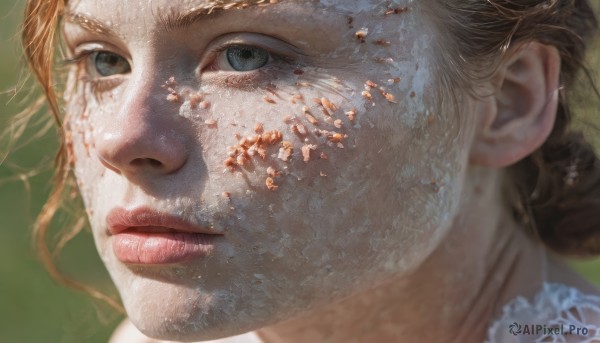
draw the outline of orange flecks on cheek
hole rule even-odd
[[[267,103],[272,104],[276,104],[276,101],[270,97],[268,96],[266,96],[262,99]]]
[[[357,40],[361,43],[365,43],[367,35],[368,35],[368,29],[366,28],[361,28],[360,30],[356,31],[354,37],[355,35],[356,40]]]
[[[237,167],[243,167],[254,157],[258,155],[261,159],[266,159],[266,149],[282,140],[283,135],[280,131],[276,130],[261,133],[253,136],[245,137],[239,136],[239,142],[234,146],[227,147],[228,158],[224,162],[226,168],[232,173]]]
[[[272,191],[285,189],[286,183],[280,182],[281,172],[276,172],[276,166],[284,172],[285,177],[292,175],[298,177],[299,181],[305,178],[298,176],[314,172],[316,177],[323,177],[332,172],[324,167],[340,160],[329,155],[350,153],[351,149],[343,152],[346,147],[355,148],[358,136],[352,137],[361,127],[356,119],[363,119],[374,127],[366,114],[363,118],[363,110],[357,110],[357,106],[365,106],[366,111],[382,101],[388,106],[397,103],[396,96],[391,91],[397,91],[392,85],[400,83],[400,78],[388,72],[384,74],[385,78],[376,78],[364,81],[364,91],[361,82],[350,84],[344,83],[340,78],[329,76],[325,78],[320,74],[317,80],[323,84],[314,84],[313,74],[309,68],[289,70],[295,80],[294,85],[261,87],[269,93],[260,95],[255,100],[266,112],[266,116],[275,116],[254,125],[240,126],[251,130],[252,134],[236,134],[237,144],[228,147],[225,162],[226,170],[237,175],[243,173],[256,173],[255,166],[267,163],[274,165],[267,168],[263,187]],[[376,37],[372,43],[361,48],[380,51],[391,44],[387,39]],[[371,38],[367,27],[355,32],[354,38],[362,43]],[[279,129],[282,124],[279,120],[283,121],[288,130],[268,130],[269,123],[277,123]],[[302,166],[310,164],[317,167],[301,171]],[[387,70],[389,66],[385,65],[377,68]],[[296,89],[290,91],[288,87],[296,85]],[[385,88],[377,84],[385,84]],[[294,163],[301,161],[305,163]],[[282,111],[277,115],[278,110]]]
[[[356,109],[352,109],[352,110],[345,112],[345,114],[347,117],[349,121],[354,122],[356,118],[356,113],[357,113]]]
[[[401,14],[409,11],[409,7],[408,6],[404,6],[404,7],[391,8],[387,10],[386,11],[384,14],[385,15]]]
[[[283,141],[281,146],[279,150],[278,157],[281,160],[287,162],[290,158],[293,152],[293,144],[288,141]]]
[[[268,189],[272,191],[273,191],[277,190],[278,186],[275,183],[272,177],[267,177],[265,183]]]
[[[309,133],[308,132],[306,128],[303,124],[298,122],[299,123],[295,123],[290,126],[290,131],[295,134],[301,136],[305,136]]]
[[[301,150],[302,152],[304,162],[309,162],[310,160],[310,152],[314,150],[316,150],[317,146],[312,144],[304,144]]]

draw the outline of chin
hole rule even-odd
[[[167,283],[145,278],[139,278],[128,287],[120,292],[129,318],[136,328],[148,337],[163,340],[172,340],[184,342],[192,342],[217,339],[241,334],[262,327],[257,321],[258,318],[242,308],[239,299],[239,295],[224,290],[206,291],[200,286],[193,287]]]

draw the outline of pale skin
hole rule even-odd
[[[285,2],[240,10],[229,9],[181,26],[165,28],[163,17],[210,5],[205,1],[79,1],[70,2],[63,34],[72,54],[87,50],[108,52],[115,65],[99,65],[97,59],[86,58],[70,71],[66,100],[75,170],[100,255],[118,289],[130,320],[115,332],[111,342],[215,340],[255,330],[265,342],[363,342],[367,341],[424,342],[481,342],[503,304],[518,295],[532,296],[544,281],[561,282],[595,294],[596,290],[523,232],[501,197],[505,168],[539,148],[549,135],[555,120],[560,61],[556,48],[535,42],[515,46],[492,79],[475,85],[485,96],[476,99],[463,91],[458,114],[439,102],[433,59],[436,33],[417,4],[399,1],[398,6],[411,5],[404,13],[384,17],[385,5],[376,1]],[[154,266],[127,264],[115,259],[106,230],[106,215],[114,207],[150,206],[209,225],[225,235],[208,257],[185,263]],[[267,130],[279,130],[294,149],[290,158],[281,158],[280,145],[269,146],[265,157],[224,170],[229,147],[251,133],[258,122]],[[250,71],[236,71],[225,53],[236,44],[270,52],[269,61]],[[278,189],[267,188],[268,166],[283,173],[273,179]],[[298,122],[309,130],[305,135],[289,128]],[[306,162],[301,151],[305,145],[313,146]],[[316,126],[305,114],[310,113],[319,122]]]

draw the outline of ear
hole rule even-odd
[[[528,42],[517,48],[511,57],[502,64],[495,79],[496,91],[491,97],[477,100],[476,109],[477,118],[481,120],[469,154],[471,163],[489,167],[501,168],[515,163],[524,158],[539,148],[551,133],[555,121],[558,102],[560,63],[560,54],[555,47],[535,42]]]

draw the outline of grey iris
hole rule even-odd
[[[130,67],[127,61],[122,57],[116,54],[109,52],[97,52],[94,57],[94,61],[95,67],[98,73],[102,76],[109,76],[117,74],[122,74],[126,73],[130,71]]]
[[[246,46],[234,46],[228,48],[226,52],[228,61],[232,68],[237,71],[248,71],[260,68],[267,64],[269,57],[269,53],[263,49]]]

